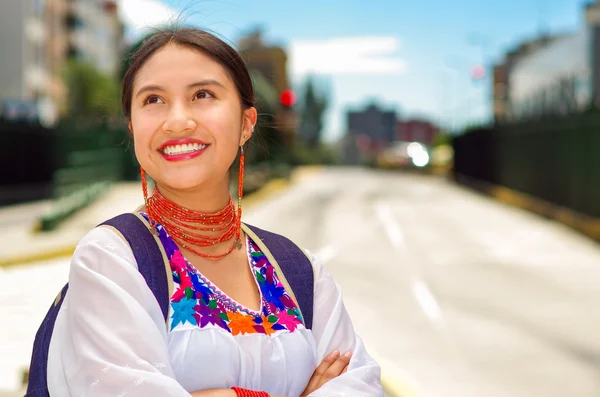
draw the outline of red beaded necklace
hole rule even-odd
[[[148,216],[151,221],[161,224],[177,244],[201,257],[215,259],[220,259],[232,252],[234,248],[240,244],[240,230],[241,208],[239,208],[237,213],[231,197],[226,207],[216,213],[208,213],[187,209],[165,198],[156,188],[154,193],[149,197],[147,207]],[[199,251],[194,247],[208,247],[231,240],[235,236],[234,243],[222,254],[211,255]],[[216,234],[208,235],[201,232],[220,232]]]
[[[240,165],[238,180],[238,201],[237,214],[231,196],[226,207],[216,213],[208,213],[187,209],[167,199],[155,188],[152,196],[148,198],[146,175],[145,171],[141,168],[142,187],[145,200],[146,209],[150,222],[153,228],[157,222],[162,225],[177,244],[201,257],[212,259],[220,259],[232,252],[235,248],[242,249],[241,238],[242,197],[243,193],[244,167],[245,159],[243,145],[239,159]],[[199,251],[194,247],[210,247],[230,240],[235,237],[232,245],[222,254],[211,255]],[[206,235],[201,232],[222,232],[214,235]]]

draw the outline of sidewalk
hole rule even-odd
[[[37,233],[33,232],[36,222],[35,217],[27,218],[9,223],[0,229],[0,241],[2,241],[2,251],[0,259],[0,268],[30,262],[71,255],[80,239],[95,226],[112,217],[125,212],[131,212],[144,202],[140,184],[133,182],[115,184],[106,193],[90,206],[80,211],[54,231]],[[0,214],[0,218],[4,224],[4,215]],[[13,211],[22,212],[24,208],[20,208]]]

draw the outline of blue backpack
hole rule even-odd
[[[156,240],[149,228],[148,224],[132,213],[126,213],[109,220],[100,225],[112,226],[120,232],[129,244],[132,250],[140,271],[157,300],[161,308],[166,323],[167,322],[170,297],[169,292],[169,282],[165,268],[164,260]],[[295,296],[303,317],[304,324],[307,329],[312,329],[314,276],[311,262],[302,250],[290,240],[282,236],[262,230],[254,226],[246,225],[262,242],[268,249],[284,274]],[[35,337],[31,362],[29,372],[29,378],[26,397],[50,397],[47,382],[48,352],[55,322],[68,288],[68,283],[62,289],[47,313]]]

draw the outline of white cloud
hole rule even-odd
[[[301,40],[292,42],[290,46],[290,63],[292,75],[304,75],[309,73],[330,74],[336,75],[347,74],[396,75],[405,73],[407,69],[405,61],[399,58],[396,54],[400,46],[399,38],[392,36],[382,36],[378,37],[344,37],[325,40]]]
[[[135,36],[141,34],[146,29],[163,25],[175,21],[179,15],[179,12],[162,3],[158,0],[119,0],[119,14],[122,20]]]

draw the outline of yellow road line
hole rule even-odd
[[[37,262],[55,259],[63,257],[68,257],[72,255],[75,250],[76,246],[71,244],[70,246],[66,246],[49,250],[42,252],[27,254],[19,256],[6,258],[0,258],[0,268],[4,268],[13,267],[19,265],[24,265]]]
[[[388,373],[386,374],[382,372],[381,382],[383,387],[387,394],[396,397],[421,397],[423,396],[419,393],[410,385],[396,376],[392,376]]]
[[[413,382],[407,381],[410,377],[390,361],[385,359],[375,352],[370,351],[372,357],[381,366],[381,382],[386,394],[395,397],[424,397],[418,390],[418,388]]]

